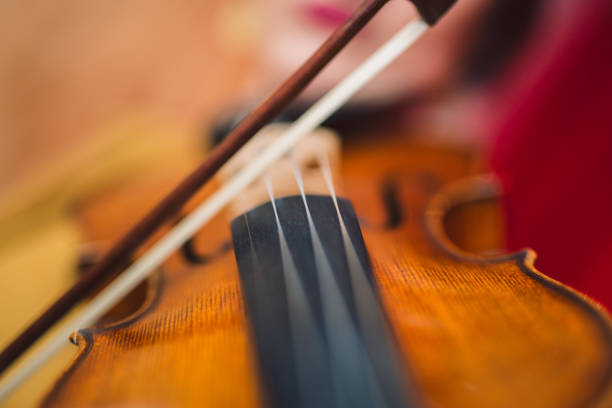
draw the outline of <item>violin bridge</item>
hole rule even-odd
[[[298,186],[293,175],[293,167],[296,165],[302,175],[306,191],[313,194],[329,194],[323,175],[319,167],[321,157],[325,155],[329,162],[332,173],[336,174],[340,164],[341,144],[339,135],[330,129],[318,128],[302,139],[292,150],[290,154],[281,158],[268,168],[266,174],[274,186],[278,196],[286,196],[299,194]],[[277,123],[266,127],[221,168],[218,175],[221,183],[228,181],[255,157],[261,153],[269,144],[285,133],[289,125]],[[269,201],[269,196],[263,180],[259,179],[246,188],[229,206],[232,218],[241,214],[256,206]]]

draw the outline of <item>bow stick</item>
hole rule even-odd
[[[278,158],[288,151],[302,136],[313,130],[345,103],[356,92],[404,51],[426,30],[428,24],[434,24],[456,0],[413,0],[421,17],[411,22],[352,73],[314,105],[291,126],[285,134],[270,146],[253,162],[227,183],[157,242],[151,249],[96,296],[86,308],[67,323],[68,331],[60,330],[37,354],[32,356],[0,383],[0,401],[6,396],[60,348],[74,328],[91,325],[118,301],[143,280],[177,248],[188,239],[237,194]],[[116,271],[127,263],[134,252],[153,233],[179,210],[216,172],[236,152],[253,136],[282,111],[378,12],[389,0],[365,0],[349,19],[328,38],[325,42],[305,63],[252,113],[238,125],[219,146],[214,149],[207,159],[135,226],[95,265],[73,286],[0,353],[0,373],[4,372],[18,357],[76,304],[102,285]]]

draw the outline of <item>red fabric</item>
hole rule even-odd
[[[575,16],[575,23],[562,40],[558,50],[534,65],[532,52],[506,79],[506,86],[512,88],[512,106],[497,127],[492,154],[492,166],[501,179],[504,188],[508,230],[507,243],[510,250],[532,247],[538,254],[537,268],[542,272],[592,297],[612,310],[612,1],[586,1],[584,13]],[[522,68],[531,72],[526,76]]]

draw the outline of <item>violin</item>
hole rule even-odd
[[[493,179],[476,176],[473,157],[465,152],[407,142],[401,135],[349,136],[341,150],[335,136],[328,133],[312,139],[315,146],[298,142],[289,158],[279,147],[273,168],[258,164],[270,147],[282,145],[284,134],[265,143],[266,147],[246,145],[256,156],[234,157],[222,170],[215,184],[209,184],[178,214],[167,216],[181,228],[194,219],[208,217],[205,224],[186,228],[195,232],[154,269],[143,287],[136,278],[124,287],[132,304],[122,312],[101,306],[84,321],[94,320],[89,328],[79,330],[72,340],[80,347],[77,356],[44,400],[44,406],[134,405],[139,406],[496,406],[609,406],[612,402],[612,327],[605,311],[590,300],[535,270],[533,251],[489,257],[478,242],[479,228],[492,228],[480,219],[499,192]],[[244,189],[238,199],[228,198],[218,213],[207,209],[219,190],[254,168],[269,169],[264,179],[244,179]],[[116,221],[122,225],[122,200],[147,199],[134,190],[113,198]],[[121,279],[142,264],[137,261],[99,293],[120,287]],[[280,133],[297,135],[296,124]],[[227,152],[216,155],[219,162],[226,156]]]
[[[345,142],[337,176],[347,203],[340,208],[359,225],[364,240],[359,253],[369,258],[371,284],[392,333],[385,340],[385,349],[394,344],[403,375],[400,389],[411,391],[397,406],[596,406],[610,389],[611,348],[609,320],[603,310],[581,295],[539,273],[533,268],[534,254],[528,250],[515,254],[496,256],[478,255],[491,249],[468,238],[460,239],[461,245],[479,253],[468,253],[449,238],[497,228],[491,215],[476,223],[467,212],[475,210],[477,219],[492,211],[492,202],[498,193],[494,179],[476,175],[475,158],[463,150],[407,142],[389,134],[376,140],[361,138]],[[327,402],[322,398],[306,404],[284,378],[296,374],[282,365],[292,339],[280,258],[262,260],[266,280],[261,287],[248,282],[248,273],[240,270],[245,261],[244,230],[231,223],[232,209],[228,209],[195,236],[190,249],[177,252],[146,282],[146,296],[132,294],[132,302],[142,299],[136,311],[120,320],[79,331],[76,340],[80,352],[45,399],[44,406],[102,406],[111,405],[160,406],[313,406]],[[309,268],[298,256],[304,245],[296,249],[290,226],[304,222],[300,195],[275,199],[281,217],[281,205],[301,207],[300,215],[291,212],[282,224],[298,270]],[[261,204],[244,213],[254,228],[266,227],[271,236],[276,226],[270,203]],[[322,230],[333,205],[329,197],[306,195],[316,227]],[[96,205],[120,219],[122,209],[133,197],[124,191],[123,198],[114,193]],[[280,248],[279,237],[261,237],[254,234],[254,248],[261,254]],[[266,305],[252,293],[258,289],[274,309],[256,317]],[[342,246],[335,246],[340,255],[328,251],[330,257],[347,255]],[[341,240],[337,231],[320,239]],[[311,290],[309,300],[316,298],[317,290]],[[326,230],[339,229],[337,222]]]

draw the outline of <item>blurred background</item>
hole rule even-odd
[[[359,4],[359,0],[184,0],[180,1],[4,0],[0,6],[0,345],[4,346],[80,276],[77,271],[111,243],[101,238],[127,230],[132,214],[134,221],[202,159],[221,130],[255,106],[303,61]],[[611,167],[612,48],[607,27],[612,11],[608,1],[534,0],[458,0],[456,6],[396,63],[364,90],[328,125],[346,133],[347,125],[375,127],[391,121],[402,128],[406,137],[470,149],[483,158],[483,170],[496,172],[505,190],[506,243],[508,251],[530,246],[540,253],[539,269],[612,307],[609,267],[612,263]],[[410,3],[393,0],[285,114],[290,119],[333,85],[417,13]],[[75,352],[69,348],[9,401],[9,406],[29,406],[38,401]],[[148,200],[124,199],[136,190]],[[117,208],[124,217],[112,220]]]

